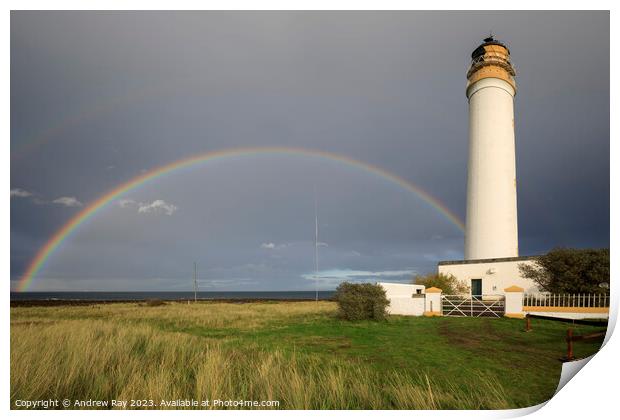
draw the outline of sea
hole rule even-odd
[[[121,301],[154,299],[171,300],[189,300],[194,299],[194,291],[159,291],[137,292],[107,292],[69,291],[67,292],[11,292],[10,297],[12,301],[23,300],[91,300],[112,301],[117,300]],[[246,299],[267,299],[278,300],[301,299],[315,299],[316,295],[316,291],[198,291],[197,298],[202,300],[235,299],[243,300]],[[319,291],[318,294],[319,299],[329,299],[335,294],[334,290],[327,291]]]

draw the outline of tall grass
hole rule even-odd
[[[333,302],[315,302],[245,303],[241,304],[225,303],[184,303],[176,302],[154,307],[127,303],[119,304],[106,304],[80,307],[72,306],[11,308],[12,320],[22,323],[33,322],[49,322],[61,320],[105,320],[111,322],[127,324],[141,323],[145,321],[154,322],[171,330],[180,330],[192,327],[215,329],[222,328],[254,329],[270,324],[287,324],[292,320],[311,320],[335,314],[337,309]]]
[[[293,351],[267,350],[257,345],[232,345],[220,340],[153,327],[136,321],[144,317],[161,317],[162,322],[183,326],[196,324],[220,327],[252,328],[270,321],[285,322],[288,317],[313,317],[318,312],[330,313],[335,308],[331,304],[239,306],[239,311],[226,311],[218,305],[198,305],[194,307],[176,304],[144,309],[129,305],[113,305],[72,311],[56,308],[36,308],[22,311],[11,327],[11,401],[56,399],[87,400],[112,400],[151,399],[158,403],[162,400],[191,399],[200,400],[278,400],[282,409],[379,409],[400,408],[423,409],[458,408],[509,408],[511,404],[501,386],[493,377],[481,375],[469,381],[458,381],[459,385],[434,380],[431,371],[412,375],[394,370],[382,372],[355,361],[325,357]],[[78,319],[76,313],[88,314]]]

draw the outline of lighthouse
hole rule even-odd
[[[510,59],[510,52],[507,46],[490,36],[471,53],[471,62],[467,75],[467,84],[466,93],[469,104],[469,150],[467,184],[466,222],[464,260],[474,260],[518,257],[518,241],[514,118],[514,98],[516,94],[515,71]]]
[[[481,298],[503,294],[507,288],[516,286],[527,292],[534,292],[538,289],[531,279],[523,277],[519,266],[536,264],[535,256],[519,256],[518,245],[514,118],[514,98],[516,94],[515,70],[510,59],[510,51],[506,45],[490,35],[473,51],[467,77],[466,95],[469,103],[469,145],[464,260],[438,261],[438,273],[452,276],[469,286],[471,295]]]

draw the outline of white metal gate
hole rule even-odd
[[[505,313],[505,301],[503,296],[483,296],[479,297],[475,296],[449,295],[442,295],[442,316],[463,317],[502,317]]]

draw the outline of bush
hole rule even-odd
[[[456,277],[451,274],[435,273],[431,273],[424,275],[416,275],[413,279],[412,284],[423,285],[427,288],[435,287],[441,289],[443,294],[448,295],[458,295],[469,294],[470,290],[466,283],[459,281]]]
[[[522,276],[535,282],[542,291],[554,293],[569,293],[573,294],[586,293],[609,293],[610,277],[610,254],[609,249],[588,249],[554,248],[546,254],[535,257],[535,265],[520,264],[519,268]]]
[[[334,296],[334,300],[338,303],[340,317],[347,320],[384,320],[387,315],[386,309],[389,303],[384,289],[379,285],[369,283],[355,284],[347,282],[343,282],[338,287]]]

